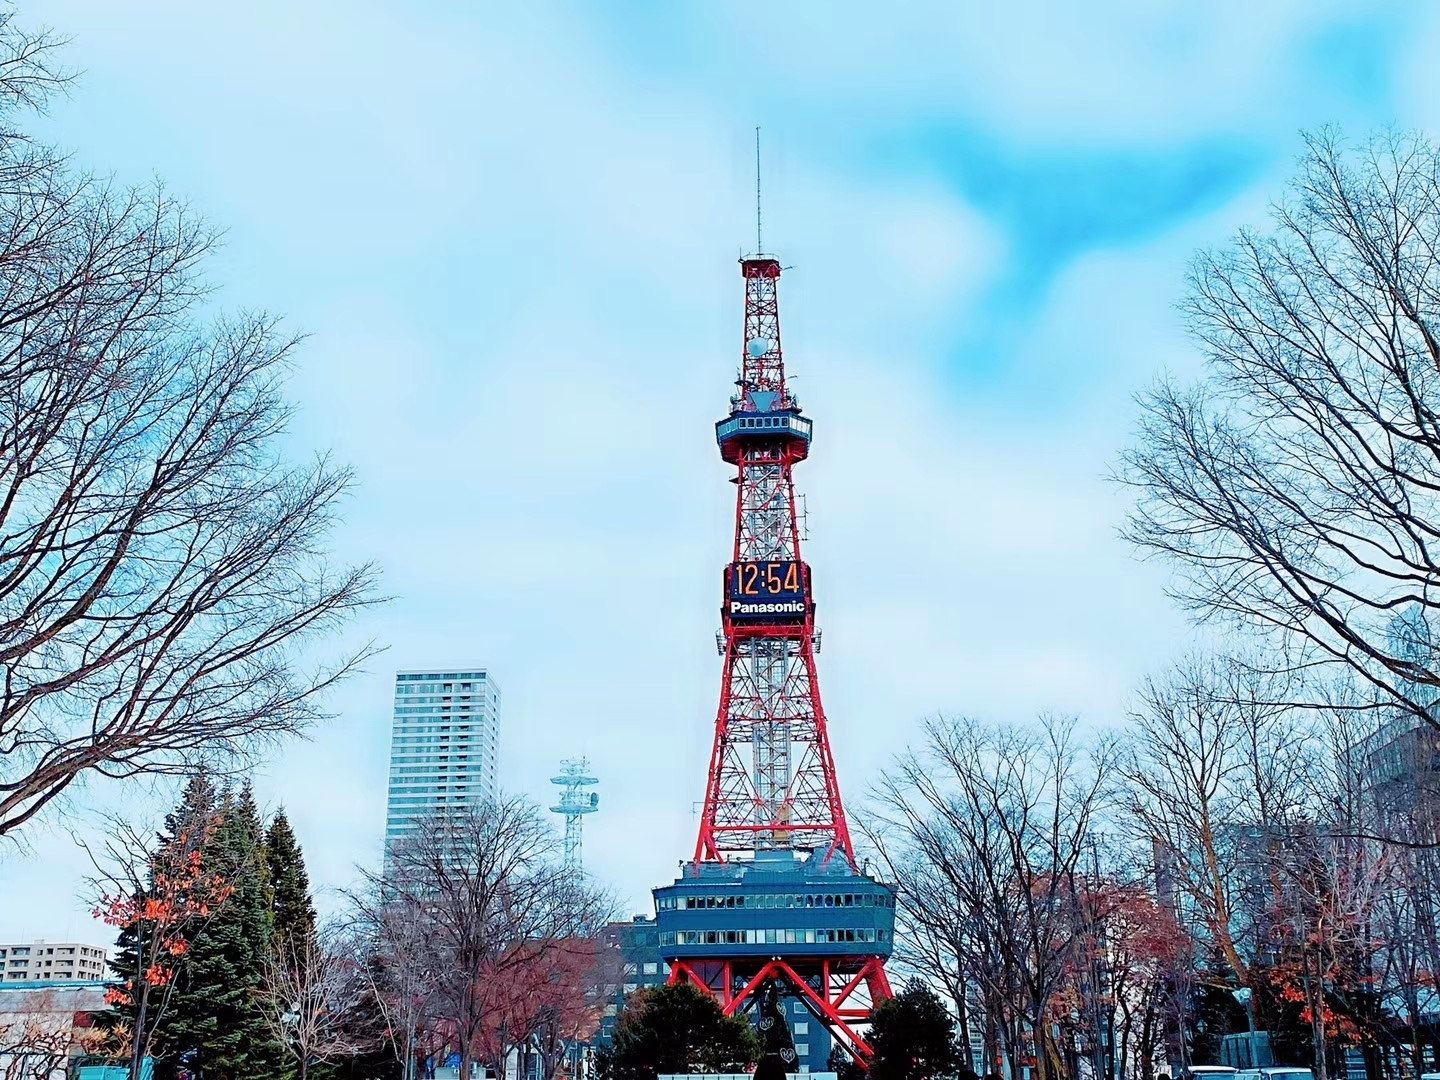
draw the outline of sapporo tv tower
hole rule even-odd
[[[815,613],[811,569],[803,560],[792,469],[808,456],[813,427],[787,386],[781,346],[777,291],[779,260],[759,253],[740,260],[746,301],[740,375],[729,415],[715,426],[721,457],[736,468],[736,520],[732,561],[724,570],[722,611],[724,669],[696,852],[675,884],[654,890],[660,947],[673,982],[689,980],[715,995],[728,1015],[755,1007],[772,981],[788,997],[800,1002],[862,1066],[870,1059],[863,1026],[873,1004],[891,995],[883,964],[892,949],[894,891],[858,869],[837,780],[817,678]]]

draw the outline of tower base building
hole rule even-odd
[[[782,991],[804,1005],[808,1015],[857,1060],[867,1061],[870,1050],[857,1026],[865,1023],[873,1004],[891,995],[882,962],[891,954],[895,915],[892,889],[837,859],[824,866],[788,850],[758,851],[752,860],[729,862],[692,862],[674,884],[654,890],[660,954],[671,967],[671,981],[687,980],[714,994],[728,1015],[754,1006],[767,983],[777,981]]]

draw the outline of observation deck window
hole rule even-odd
[[[842,944],[884,942],[889,938],[886,930],[871,928],[759,928],[732,930],[688,930],[659,933],[657,942],[661,947],[681,945],[812,944]]]
[[[893,898],[887,893],[811,894],[788,894],[760,893],[756,894],[731,894],[723,896],[667,896],[659,898],[657,906],[659,910],[686,910],[722,908],[751,908],[762,909],[812,907],[893,907]]]

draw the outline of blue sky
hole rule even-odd
[[[259,765],[260,797],[291,811],[320,889],[333,891],[379,855],[393,670],[428,665],[487,665],[505,693],[500,769],[508,787],[546,799],[560,757],[587,754],[601,780],[601,810],[587,825],[587,862],[638,912],[691,848],[718,690],[717,589],[734,511],[711,425],[726,404],[740,343],[741,286],[734,259],[753,237],[753,127],[765,129],[766,244],[790,267],[780,284],[786,358],[818,438],[803,470],[824,638],[820,676],[850,805],[925,716],[943,710],[1018,721],[1045,709],[1113,725],[1138,681],[1185,647],[1189,630],[1162,597],[1163,568],[1137,563],[1116,537],[1125,498],[1104,480],[1134,420],[1132,395],[1158,373],[1196,367],[1173,310],[1191,253],[1262,217],[1293,163],[1302,127],[1434,126],[1440,21],[1421,3],[796,4],[348,2],[205,4],[50,0],[21,8],[21,19],[66,33],[80,81],[40,127],[83,165],[137,183],[157,175],[227,232],[211,270],[223,305],[276,310],[309,335],[294,378],[296,453],[331,446],[359,475],[336,545],[347,559],[377,559],[393,601],[356,629],[390,648],[333,699],[338,720]],[[85,862],[69,838],[120,797],[97,785],[0,857],[0,934],[95,934],[76,895]]]

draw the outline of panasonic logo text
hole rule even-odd
[[[805,605],[803,601],[769,602],[751,602],[730,600],[730,614],[742,616],[804,614],[805,610]]]

